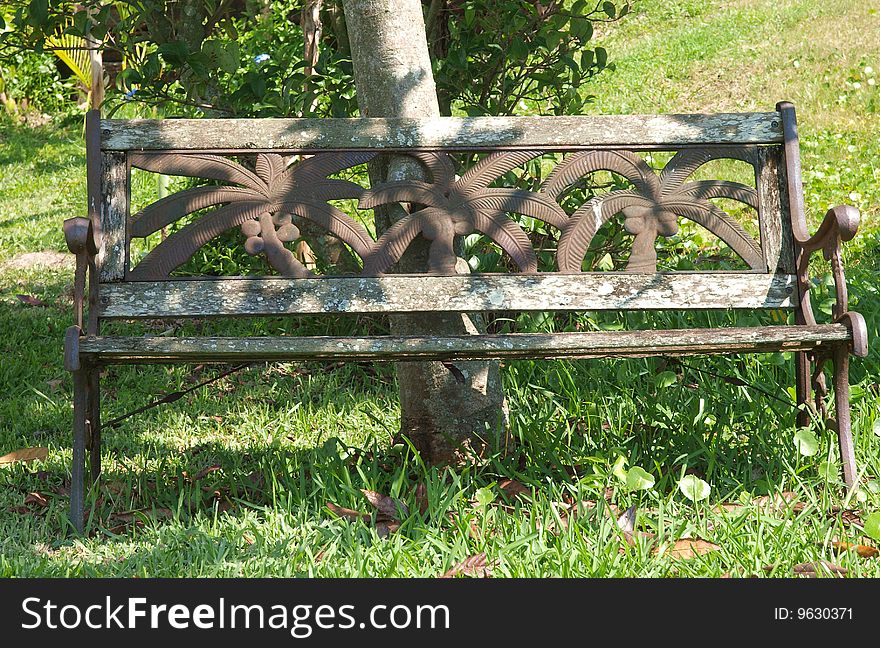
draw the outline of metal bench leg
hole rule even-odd
[[[101,472],[101,427],[100,404],[100,370],[96,367],[89,371],[88,392],[88,435],[90,455],[90,463],[91,483],[94,484],[98,482]]]
[[[840,344],[834,350],[833,356],[834,372],[834,386],[837,426],[841,459],[842,463],[845,483],[850,488],[855,484],[857,472],[852,438],[849,393],[849,347]]]
[[[796,425],[800,428],[807,427],[810,422],[810,414],[809,409],[805,406],[809,403],[811,396],[811,366],[809,355],[805,352],[795,353],[796,389],[796,394],[797,404],[800,409],[797,414]]]
[[[70,493],[70,519],[75,530],[81,534],[84,529],[84,496],[85,458],[88,408],[89,402],[88,395],[89,379],[88,372],[82,368],[73,372],[73,402],[74,406],[73,429],[73,454],[72,475]]]

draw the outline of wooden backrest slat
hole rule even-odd
[[[101,141],[103,150],[171,150],[254,151],[283,150],[298,151],[378,149],[382,150],[441,149],[449,150],[550,148],[554,149],[679,147],[709,145],[779,144],[784,140],[779,112],[748,113],[677,115],[619,115],[556,117],[492,117],[413,119],[356,118],[352,119],[317,119],[105,120],[101,122]]]
[[[418,275],[390,275],[378,278],[344,277],[288,280],[279,278],[266,279],[226,278],[219,280],[201,279],[105,284],[100,287],[98,304],[101,318],[132,318],[276,315],[280,314],[446,312],[501,311],[557,311],[679,309],[787,309],[798,305],[795,275],[750,273],[679,273],[648,274],[606,273],[511,275],[493,274],[440,276]]]
[[[99,260],[101,285],[98,310],[101,318],[169,317],[344,312],[496,311],[775,308],[796,308],[797,298],[781,118],[778,112],[736,114],[441,118],[431,119],[322,119],[100,120],[101,224],[103,246]],[[557,152],[581,150],[683,150],[692,148],[731,152],[755,165],[761,256],[766,263],[764,273],[753,260],[751,272],[626,274],[614,273],[442,276],[322,277],[314,279],[250,278],[229,277],[136,281],[127,266],[131,222],[130,189],[132,161],[169,152],[188,154],[205,151],[214,155],[266,152],[319,154],[323,151],[461,151],[518,150]]]

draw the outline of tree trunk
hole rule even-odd
[[[360,112],[364,117],[439,117],[439,109],[427,43],[420,0],[343,0]],[[501,387],[498,362],[458,362],[454,367],[438,362],[409,362],[397,364],[401,411],[401,433],[409,437],[427,463],[454,463],[470,450],[479,451],[483,443],[507,428],[507,412]],[[392,316],[391,325],[393,334],[465,334],[477,332],[478,319],[462,314]],[[369,169],[373,184],[386,180],[426,179],[425,171],[414,159],[404,156],[385,156]],[[409,249],[397,267],[398,272],[424,272],[427,265],[428,242],[420,237]],[[381,232],[405,214],[402,206],[376,211],[376,230]],[[466,273],[468,265],[461,259],[458,266]]]

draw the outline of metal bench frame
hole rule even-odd
[[[815,236],[808,235],[803,203],[796,118],[792,104],[780,103],[774,113],[639,116],[403,119],[101,120],[95,112],[87,116],[88,218],[72,218],[63,224],[68,247],[76,255],[75,322],[65,337],[65,364],[74,379],[73,458],[70,517],[77,531],[83,531],[87,452],[94,483],[101,472],[100,368],[106,364],[235,362],[263,360],[472,360],[496,358],[581,358],[783,351],[795,354],[797,403],[825,395],[823,365],[833,362],[837,429],[845,482],[853,487],[857,476],[852,440],[848,388],[848,356],[867,354],[866,327],[860,314],[849,311],[840,244],[856,235],[859,211],[845,206],[830,209]],[[681,309],[793,309],[795,325],[650,331],[442,336],[192,338],[101,336],[102,320],[303,314],[517,311],[672,310]],[[749,269],[741,272],[657,272],[656,237],[674,235],[683,216],[709,229],[740,256]],[[171,273],[212,237],[240,226],[248,253],[262,255],[279,276],[180,278]],[[295,223],[309,221],[341,239],[364,263],[359,276],[315,277],[284,244],[301,236]],[[620,212],[635,239],[626,272],[580,272],[584,254],[599,226]],[[132,215],[130,203],[130,168],[203,178],[227,183],[178,192]],[[485,233],[506,252],[518,273],[457,274],[455,238],[473,231]],[[408,156],[424,167],[425,181],[389,182],[365,189],[334,174],[382,155]],[[628,177],[635,189],[596,196],[568,215],[557,201],[579,178],[602,169]],[[809,258],[817,250],[830,260],[837,294],[832,323],[817,324],[810,305]],[[408,214],[376,241],[358,221],[329,204],[340,198],[357,199],[362,210],[393,203],[412,206]],[[508,213],[528,214],[559,230],[555,272],[540,272],[530,240]],[[566,154],[535,193],[497,186],[498,177],[547,152]],[[687,181],[702,164],[722,157],[745,161],[755,168],[755,188],[726,181]],[[172,234],[132,268],[129,257],[131,239],[151,234],[185,216],[210,207],[216,208]],[[417,275],[388,274],[415,237],[430,241],[428,273]],[[737,200],[758,213],[759,241],[710,201],[713,197]],[[636,154],[645,151],[677,151],[660,174]],[[452,159],[459,152],[488,154],[459,177]],[[227,156],[255,156],[255,166],[242,165]],[[809,423],[808,407],[798,413],[798,425]]]

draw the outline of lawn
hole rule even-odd
[[[828,560],[854,576],[880,576],[880,561],[835,548],[835,542],[872,545],[862,530],[864,518],[880,509],[880,352],[878,348],[880,245],[880,96],[873,79],[880,74],[880,11],[873,4],[833,0],[642,1],[618,24],[605,26],[597,37],[617,66],[590,85],[595,113],[632,113],[769,110],[783,98],[799,107],[807,212],[814,227],[830,205],[848,202],[863,210],[862,229],[846,250],[852,307],[867,316],[872,346],[870,357],[853,362],[851,396],[861,487],[850,494],[842,486],[834,434],[814,428],[819,443],[815,455],[798,452],[790,390],[795,378],[790,357],[774,354],[689,360],[680,366],[661,359],[576,362],[514,362],[503,369],[511,416],[510,436],[495,452],[455,471],[425,467],[395,435],[399,423],[392,366],[255,365],[105,432],[102,485],[92,496],[88,536],[73,536],[66,519],[70,463],[71,382],[61,363],[61,334],[71,322],[72,262],[64,257],[60,222],[85,210],[85,167],[80,125],[31,127],[0,121],[0,353],[0,454],[37,445],[49,448],[46,460],[0,466],[0,576],[436,576],[472,555],[483,554],[494,577],[791,576],[795,565]],[[104,377],[104,417],[111,419],[170,391],[188,388],[220,371],[210,367],[109,368]],[[373,512],[362,488],[399,499],[408,509],[399,526],[346,519],[326,506]],[[708,499],[693,504],[677,488],[684,473],[694,474],[712,486]],[[617,475],[637,465],[656,480],[648,490],[629,490]],[[628,543],[616,517],[633,504],[638,514]],[[700,320],[726,324],[735,316],[716,312]],[[657,325],[683,324],[681,315],[654,318]],[[280,319],[263,325],[280,329],[294,324]],[[745,313],[737,322],[756,321],[759,315]],[[155,323],[157,333],[174,324]]]

